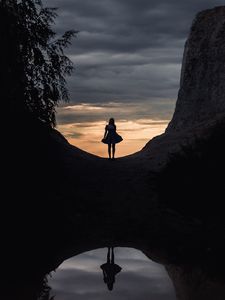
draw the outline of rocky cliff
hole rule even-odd
[[[221,6],[213,9],[200,12],[196,17],[191,28],[190,34],[185,46],[183,60],[180,83],[180,87],[174,115],[167,129],[167,132],[182,131],[192,128],[204,122],[208,122],[216,120],[220,115],[225,113],[225,87],[224,83],[225,67],[225,7]]]

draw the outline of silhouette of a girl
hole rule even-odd
[[[114,251],[113,247],[108,247],[107,260],[108,261],[100,266],[103,271],[103,279],[105,283],[106,283],[109,290],[111,291],[113,290],[113,286],[115,282],[115,278],[116,274],[120,272],[122,269],[119,265],[115,264],[114,259]]]
[[[104,136],[102,140],[103,143],[108,144],[108,151],[109,159],[115,160],[115,144],[120,142],[124,139],[116,132],[116,127],[114,118],[110,118],[108,124],[107,126],[106,124]]]

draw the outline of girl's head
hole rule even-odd
[[[115,121],[114,118],[110,118],[109,121],[110,126],[111,125],[115,125]]]

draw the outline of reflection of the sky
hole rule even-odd
[[[79,300],[83,299],[88,300],[119,299],[128,300],[145,300],[149,299],[154,300],[174,300],[176,299],[172,284],[163,266],[156,263],[148,259],[142,252],[129,248],[115,248],[115,263],[122,267],[122,271],[116,275],[116,280],[113,291],[108,291],[106,286],[103,281],[102,271],[99,266],[106,261],[107,248],[83,253],[64,262],[49,279],[49,284],[52,289],[52,295],[55,295],[55,300]]]

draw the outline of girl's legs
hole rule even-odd
[[[115,158],[115,144],[112,144],[112,147],[113,159]]]
[[[110,247],[108,247],[107,258],[107,263],[110,263]]]
[[[111,147],[112,149],[112,159],[116,158],[115,157],[115,144],[108,144],[108,153],[110,160],[111,158]]]
[[[114,249],[115,248],[111,247],[111,264],[114,264]]]
[[[110,160],[111,158],[111,144],[108,144],[108,153]]]

